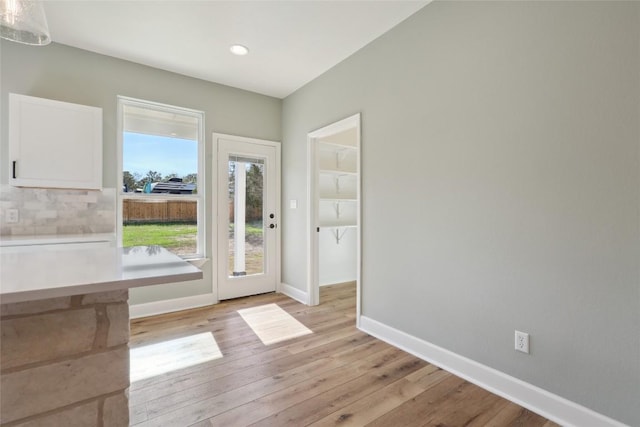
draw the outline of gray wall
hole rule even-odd
[[[640,3],[630,2],[435,2],[289,97],[283,102],[283,200],[298,199],[298,210],[284,209],[283,250],[283,281],[302,290],[306,288],[305,231],[306,217],[306,133],[362,111],[363,247],[363,314],[369,317],[521,379],[631,425],[640,425],[640,238],[639,221],[640,191]],[[513,351],[515,328],[532,334],[531,356]]]
[[[121,95],[205,111],[206,137],[205,155],[207,164],[212,160],[212,132],[217,132],[271,140],[281,140],[281,100],[176,74],[54,43],[45,47],[34,47],[21,45],[3,40],[0,44],[0,61],[1,131],[0,158],[6,159],[8,151],[7,103],[10,92],[100,107],[103,109],[103,124],[104,162],[103,183],[105,187],[119,187],[117,176],[117,95]],[[132,304],[207,293],[211,291],[212,265],[210,261],[204,268],[204,280],[177,285],[170,285],[133,289],[130,295]],[[210,168],[205,177],[207,188],[204,202],[210,207],[213,192]],[[8,166],[0,161],[0,183],[8,183]],[[206,233],[206,253],[211,254],[212,243],[210,233]],[[207,230],[211,230],[212,222],[208,215],[205,225]]]

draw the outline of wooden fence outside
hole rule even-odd
[[[123,224],[146,223],[169,223],[174,222],[197,223],[197,201],[193,200],[145,200],[123,199]],[[262,207],[247,207],[246,212],[246,219],[248,222],[257,221],[262,219]],[[233,221],[234,210],[233,209],[233,202],[229,202],[229,218]]]
[[[127,224],[136,223],[178,222],[193,223],[197,223],[197,201],[193,200],[143,200],[123,199],[123,223]]]
[[[263,213],[262,210],[262,206],[254,207],[247,206],[245,209],[245,218],[247,222],[251,222],[258,221],[262,220]],[[231,200],[229,203],[229,218],[232,223],[234,219],[234,204]]]

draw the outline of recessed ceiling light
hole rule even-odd
[[[248,54],[249,50],[246,46],[235,44],[230,47],[230,51],[234,54],[240,56],[242,56]]]

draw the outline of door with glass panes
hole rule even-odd
[[[276,143],[245,138],[222,135],[214,135],[217,147],[217,161],[218,179],[217,188],[218,218],[217,229],[218,251],[218,297],[221,300],[276,291],[277,267],[278,206],[277,199],[277,179],[279,175]]]

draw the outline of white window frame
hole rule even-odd
[[[117,208],[117,243],[119,247],[123,246],[123,199],[148,200],[156,200],[160,198],[168,200],[197,200],[197,253],[181,256],[186,259],[202,259],[206,257],[205,240],[205,196],[206,192],[205,183],[205,154],[204,150],[205,142],[204,136],[205,122],[204,112],[197,110],[118,95],[117,100],[118,127],[117,140],[117,174],[118,184],[116,188]],[[197,152],[198,158],[198,169],[197,194],[193,195],[150,195],[142,193],[124,194],[122,190],[123,176],[123,155],[124,105],[153,109],[160,111],[175,113],[192,116],[198,120]]]

